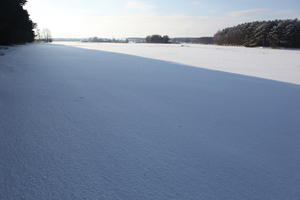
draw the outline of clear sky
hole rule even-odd
[[[113,37],[117,38],[128,37],[144,37],[150,34],[166,34],[172,37],[188,36],[190,37],[211,36],[217,31],[223,28],[245,22],[257,20],[300,18],[300,0],[29,0],[26,6],[34,22],[38,24],[40,28],[49,28],[52,32],[53,37],[63,37],[72,38],[91,37],[95,36],[102,37]]]

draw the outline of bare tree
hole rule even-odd
[[[37,41],[41,41],[41,32],[39,28],[37,26],[35,30],[34,29],[35,33],[35,40]]]
[[[46,42],[49,43],[47,42],[52,42],[52,40],[51,31],[48,29],[43,29],[42,34],[42,41]]]

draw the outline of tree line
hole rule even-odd
[[[156,35],[151,35],[146,37],[146,42],[149,43],[169,43],[170,41],[170,40],[169,36],[165,35],[166,36]]]
[[[182,37],[178,38],[173,38],[172,37],[171,42],[176,43],[186,43],[203,44],[212,44],[214,43],[213,38],[214,37],[200,37],[196,38],[192,37]]]
[[[107,43],[126,43],[130,42],[126,39],[122,39],[108,38],[104,38],[93,37],[83,40],[83,42],[92,42]]]
[[[283,47],[300,48],[300,22],[297,18],[293,20],[277,20],[245,23],[232,27],[226,28],[216,33],[213,38],[213,43],[220,45],[240,45],[250,47],[255,47],[259,46],[268,47]],[[32,21],[29,16],[28,12],[23,8],[27,1],[28,0],[0,0],[0,45],[21,44],[19,43],[33,42],[36,35],[36,40],[39,41],[51,42],[52,40],[49,29],[43,29],[41,32]],[[167,35],[163,36],[159,35],[151,35],[146,37],[145,42],[150,43],[164,43],[188,41],[193,43],[202,40],[198,43],[202,43],[204,39],[208,43],[212,43],[211,38],[177,38],[171,40]],[[34,33],[33,28],[36,28]]]
[[[33,42],[35,35],[33,30],[35,25],[31,20],[27,11],[22,7],[26,4],[27,0],[0,0],[0,45],[21,44],[19,43]]]
[[[293,20],[277,20],[245,23],[233,27],[227,28],[219,32],[214,35],[214,42],[219,45],[240,45],[248,47],[255,47],[259,46],[268,47],[281,47],[296,48],[300,48],[300,22],[297,18]]]

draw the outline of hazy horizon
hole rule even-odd
[[[165,34],[171,37],[198,37],[213,36],[217,31],[229,26],[236,25],[240,23],[258,20],[289,19],[300,18],[300,3],[295,0],[287,0],[283,2],[248,0],[241,1],[233,0],[229,2],[222,0],[177,0],[160,2],[156,0],[140,0],[136,1],[126,0],[112,0],[109,2],[92,0],[80,1],[78,0],[70,2],[65,0],[30,0],[26,6],[30,14],[33,21],[41,28],[49,28],[54,38],[86,38],[94,36],[110,38],[143,37],[150,34]]]

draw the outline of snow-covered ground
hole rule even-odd
[[[258,77],[292,83],[300,84],[300,49],[289,50],[285,49],[255,48],[233,47],[215,46],[217,45],[177,44],[136,44],[132,43],[128,44],[100,43],[63,42],[56,42],[57,44],[61,44],[90,49],[91,49],[122,53],[173,62],[184,64],[197,67],[223,71]]]
[[[0,59],[0,199],[7,200],[51,200],[56,199],[71,200],[94,199],[113,200],[280,200],[298,200],[300,196],[300,89],[299,85],[210,70],[134,56],[58,45],[34,44],[30,45],[11,47]],[[274,51],[274,59],[281,54],[290,54],[285,51]]]

